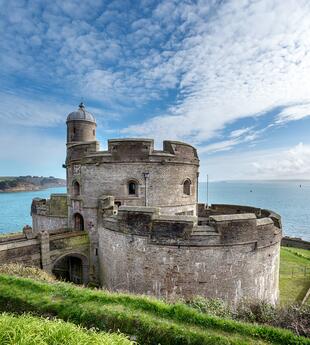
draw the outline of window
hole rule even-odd
[[[128,184],[128,194],[131,195],[137,195],[137,185],[134,181],[130,181]]]
[[[93,136],[95,136],[95,129],[93,129]]]
[[[75,196],[79,196],[80,194],[80,185],[76,180],[73,184],[73,195]]]
[[[188,179],[186,179],[183,184],[183,193],[186,195],[190,195],[190,193],[191,181]]]

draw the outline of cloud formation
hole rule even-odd
[[[155,137],[158,141],[165,139],[177,139],[187,141],[198,146],[202,154],[230,151],[239,146],[254,143],[270,128],[308,117],[310,113],[310,35],[309,31],[310,13],[310,3],[306,0],[273,0],[211,1],[146,0],[136,1],[122,0],[106,1],[102,0],[82,1],[75,0],[42,2],[31,0],[0,0],[0,29],[3,34],[0,41],[0,75],[1,79],[0,92],[3,106],[0,112],[0,121],[19,126],[57,127],[63,121],[64,115],[72,110],[72,100],[83,99],[90,104],[99,121],[104,120],[109,130],[114,130],[125,136]],[[260,124],[258,119],[274,109],[274,114],[268,123]],[[234,126],[235,122],[253,117],[253,123]],[[117,123],[118,128],[111,128],[110,124],[116,119],[123,119]]]
[[[310,169],[310,145],[300,143],[292,147],[277,149],[253,150],[245,152],[224,153],[217,156],[216,155],[205,157],[201,169],[201,179],[204,180],[207,172],[212,180],[257,179],[261,180],[266,179],[309,179]],[[229,175],[226,174],[229,170]]]

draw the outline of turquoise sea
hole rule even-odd
[[[225,203],[232,204],[247,205],[271,209],[278,213],[282,216],[283,227],[285,235],[300,237],[310,241],[310,180],[308,181],[246,181],[209,182],[208,195],[209,203]],[[41,191],[29,192],[7,193],[0,193],[0,233],[20,231],[25,224],[31,225],[30,209],[32,198],[37,197],[47,198],[51,193],[63,193],[67,190],[63,188],[52,188]],[[207,183],[200,183],[199,188],[199,202],[207,202]]]

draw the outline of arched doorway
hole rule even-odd
[[[81,231],[85,230],[84,229],[84,220],[82,215],[78,213],[77,213],[75,214],[74,215],[74,230]]]
[[[82,255],[76,254],[69,254],[57,260],[53,267],[52,272],[55,276],[58,279],[75,283],[76,284],[87,284],[88,280],[88,269],[87,258]]]

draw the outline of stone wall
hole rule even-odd
[[[41,267],[40,242],[38,239],[28,239],[25,235],[21,233],[18,239],[13,239],[9,237],[4,237],[0,243],[0,260],[1,264],[8,263],[20,263],[26,265],[32,266]]]
[[[67,216],[63,217],[53,216],[47,215],[49,216],[34,214],[32,217],[32,226],[35,233],[39,233],[41,231],[49,231],[57,229],[64,229],[68,227],[68,221]]]
[[[1,264],[14,263],[19,263],[28,266],[32,266],[39,267],[50,273],[51,273],[55,264],[65,257],[78,257],[83,259],[83,269],[84,283],[90,282],[97,283],[98,277],[91,264],[90,255],[90,245],[89,238],[86,232],[71,232],[67,231],[63,232],[57,231],[51,232],[45,231],[35,234],[30,227],[25,227],[22,233],[0,237],[0,260]]]
[[[64,229],[68,228],[68,217],[67,194],[51,194],[50,199],[34,199],[31,206],[32,224],[33,233],[37,234],[42,231],[51,231],[60,229]]]
[[[290,237],[286,236],[282,238],[281,244],[282,246],[300,248],[310,250],[310,242],[308,241],[303,240],[300,238]]]
[[[85,152],[82,154],[82,149],[91,145],[84,143],[68,147],[67,160],[68,189],[70,198],[74,198],[73,184],[76,180],[81,186],[80,200],[83,208],[98,208],[98,198],[105,195],[114,195],[116,203],[123,205],[142,206],[156,206],[162,208],[162,213],[173,214],[179,213],[196,214],[197,188],[197,178],[199,162],[195,148],[185,143],[168,141],[164,142],[164,151],[154,150],[153,140],[147,139],[122,139],[108,141],[108,151]],[[134,181],[137,185],[137,192],[134,196],[128,193],[128,181]],[[191,180],[190,195],[183,194],[183,184],[186,179]],[[149,173],[145,180],[144,173]]]
[[[96,139],[96,123],[87,121],[82,121],[80,120],[76,121],[72,121],[72,120],[67,122],[67,142],[80,142],[95,141]]]
[[[161,216],[157,210],[137,208],[121,208],[118,215],[104,219],[99,229],[99,249],[100,275],[102,285],[113,290],[126,290],[136,293],[142,293],[169,298],[183,297],[190,298],[196,295],[200,295],[212,298],[221,298],[235,304],[243,298],[263,299],[271,303],[276,303],[278,296],[279,255],[281,235],[281,229],[275,227],[272,219],[264,218],[258,220],[254,214],[250,214],[223,216],[213,216],[210,220],[211,226],[197,226],[197,217],[177,217]]]

